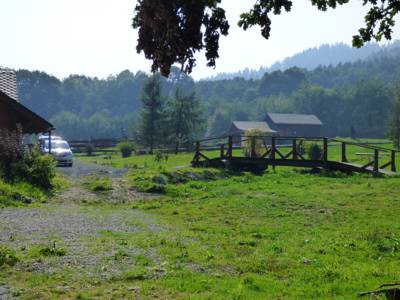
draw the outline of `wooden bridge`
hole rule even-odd
[[[214,138],[197,141],[195,154],[191,164],[195,167],[206,167],[227,168],[235,170],[241,170],[257,172],[262,172],[270,166],[283,166],[313,168],[321,168],[334,171],[366,173],[391,175],[396,174],[396,156],[399,151],[371,144],[351,142],[343,140],[323,137],[276,137],[254,136],[250,137],[226,136],[227,137]],[[318,144],[321,151],[320,156],[309,159],[305,153],[304,146],[308,143]],[[248,146],[244,149],[241,145],[247,141]],[[241,141],[239,145],[235,145],[233,141]],[[356,150],[360,151],[360,149],[365,152],[356,152]]]

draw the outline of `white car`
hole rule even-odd
[[[70,148],[68,143],[64,140],[53,140],[52,138],[51,143],[51,153],[54,158],[57,162],[58,167],[59,166],[63,166],[72,167],[73,165],[73,154]],[[43,152],[45,153],[49,153],[49,141],[45,139],[44,143]]]

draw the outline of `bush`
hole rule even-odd
[[[117,145],[117,147],[121,153],[122,157],[125,158],[130,157],[135,150],[135,146],[130,142],[126,141],[127,142],[122,142]]]
[[[59,256],[59,257],[67,255],[66,254],[66,250],[63,248],[56,247],[56,242],[54,241],[52,246],[46,246],[39,249],[39,253],[40,255],[48,257],[53,256]]]
[[[252,141],[254,136],[255,144],[255,153],[256,157],[260,157],[264,154],[265,150],[264,143],[264,138],[259,138],[265,135],[264,133],[257,129],[253,129],[248,131],[247,130],[243,147],[243,151],[246,157],[251,157],[252,151]]]
[[[3,246],[0,245],[0,267],[4,265],[8,265],[11,266],[16,265],[14,264],[18,262],[18,258],[16,256],[16,255],[15,251],[12,250],[7,247]]]
[[[167,162],[169,157],[167,153],[163,153],[162,151],[158,150],[156,152],[155,150],[154,157],[154,161],[159,163],[160,162],[163,160],[165,160],[165,162]]]
[[[84,185],[90,190],[96,192],[102,192],[109,191],[113,190],[112,183],[111,179],[108,177],[94,177],[90,176],[85,179]]]
[[[38,147],[36,147],[29,153],[25,153],[23,157],[20,159],[11,163],[8,168],[2,168],[1,173],[2,177],[7,181],[12,182],[26,182],[30,183],[35,186],[45,190],[49,190],[53,187],[52,182],[55,176],[55,168],[56,164],[52,156],[48,155],[42,155]]]
[[[308,156],[310,160],[319,160],[322,158],[322,154],[323,152],[322,148],[319,144],[315,143],[311,143],[306,147],[306,151]]]

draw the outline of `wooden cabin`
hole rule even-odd
[[[276,132],[270,128],[266,122],[261,122],[239,121],[235,121],[233,122],[232,122],[231,126],[227,134],[233,136],[233,144],[237,146],[241,146],[242,145],[243,137],[245,137],[246,133],[247,132],[251,130],[256,130],[260,131],[263,135],[267,136],[271,136],[275,134]]]
[[[308,114],[288,114],[272,113],[268,113],[265,119],[265,121],[271,129],[275,130],[279,136],[298,137],[320,137],[322,133],[322,127],[323,123],[321,121],[317,116]]]
[[[54,129],[53,125],[18,102],[18,94],[16,76],[14,71],[6,69],[0,69],[0,129],[6,129],[11,131],[17,129],[18,124],[21,126],[23,134],[36,134],[50,132]]]

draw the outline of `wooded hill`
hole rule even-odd
[[[169,79],[162,79],[162,89],[165,97],[172,96],[176,88],[189,92],[194,89],[208,116],[208,135],[217,135],[225,131],[232,120],[262,120],[267,112],[311,113],[317,115],[324,123],[324,133],[331,136],[349,136],[352,126],[355,130],[357,136],[364,137],[382,137],[386,135],[395,92],[400,82],[400,48],[391,47],[377,52],[371,57],[351,63],[340,63],[335,66],[322,66],[310,71],[294,67],[286,70],[267,73],[259,80],[237,78],[226,80],[206,80],[195,82],[189,77],[174,69]],[[21,102],[33,110],[54,123],[60,133],[70,139],[86,139],[90,137],[118,137],[134,134],[141,106],[140,97],[143,85],[149,76],[142,72],[134,74],[127,70],[103,80],[84,76],[72,75],[62,80],[42,72],[19,70],[17,74]]]

